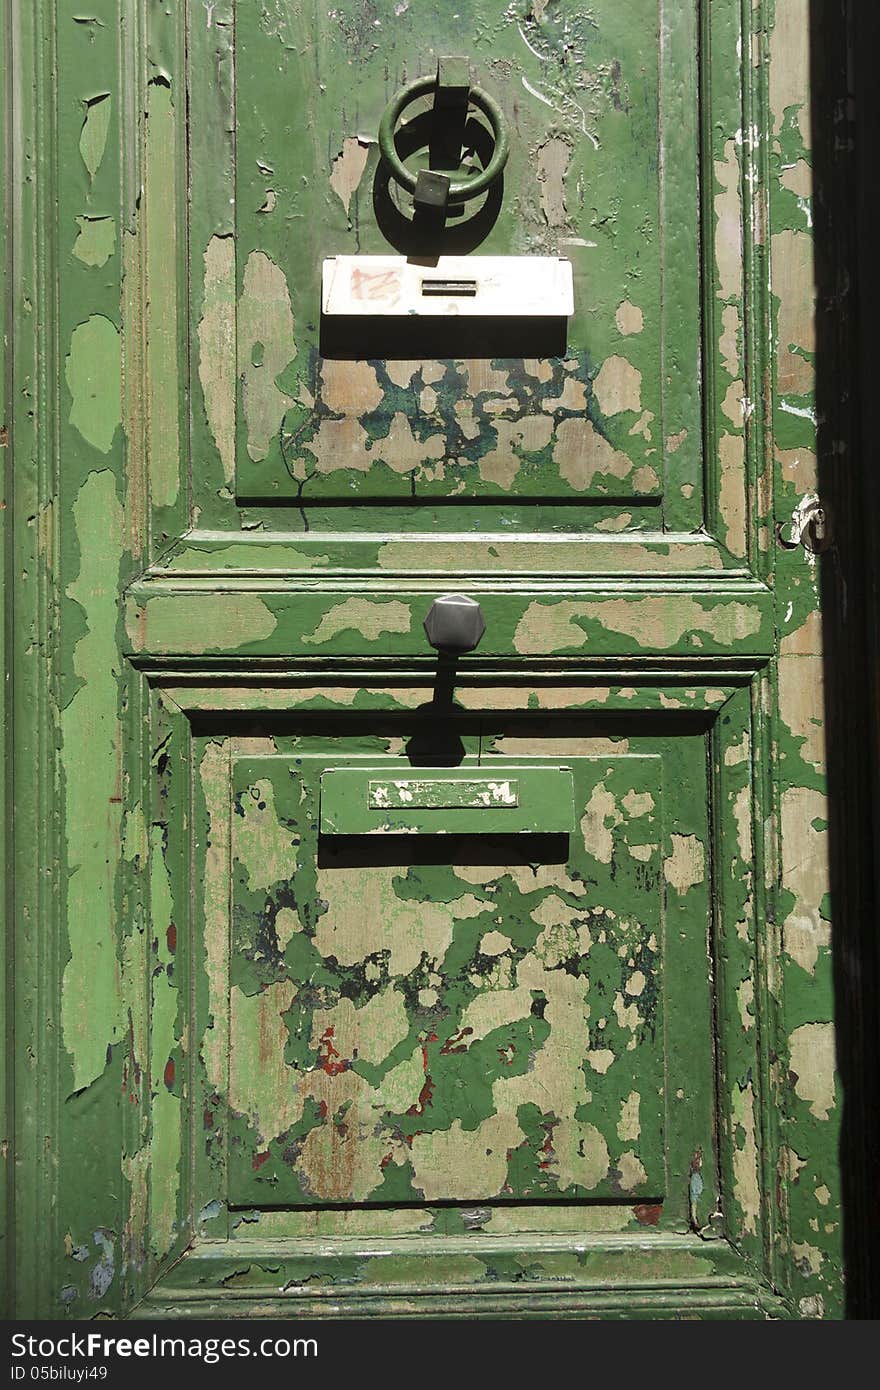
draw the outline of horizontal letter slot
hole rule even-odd
[[[421,283],[422,295],[451,296],[475,296],[477,292],[477,280],[459,280],[441,279],[431,280],[423,279]]]
[[[387,779],[369,782],[369,807],[374,810],[398,809],[413,810],[435,810],[470,808],[503,809],[519,807],[518,781],[509,779],[490,780],[482,779],[458,780]]]
[[[326,769],[321,778],[320,829],[323,834],[498,834],[515,833],[548,834],[568,833],[574,828],[573,781],[570,768],[537,765],[533,767],[470,768],[354,767]]]

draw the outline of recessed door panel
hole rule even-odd
[[[573,759],[575,827],[571,834],[431,833],[320,835],[320,776],[335,753],[324,756],[243,760],[235,764],[232,819],[233,923],[231,964],[230,1201],[254,1206],[499,1201],[661,1200],[665,1191],[661,760],[656,757]],[[405,770],[387,759],[386,777]],[[365,787],[375,780],[372,771],[357,776]]]
[[[690,236],[661,237],[665,85],[693,84],[694,51],[687,25],[672,24],[661,56],[658,0],[535,5],[477,0],[458,6],[366,6],[354,0],[333,5],[289,2],[272,6],[240,5],[236,9],[235,156],[237,399],[236,489],[240,499],[636,499],[655,504],[661,498],[666,434],[686,453],[699,449],[696,364],[687,384],[662,369],[665,318],[698,341],[695,244]],[[566,257],[573,266],[575,310],[561,341],[515,311],[517,294],[533,314],[528,274],[513,276],[503,321],[455,316],[399,318],[378,311],[333,334],[334,320],[321,320],[321,269],[326,258],[355,255],[398,255],[430,272],[440,256],[457,256],[458,277],[475,256]],[[452,54],[465,59],[470,81],[498,102],[509,133],[510,155],[501,179],[475,200],[451,209],[444,222],[415,216],[412,197],[392,180],[376,146],[382,113],[396,92]],[[413,173],[431,164],[458,178],[480,173],[494,148],[487,120],[473,105],[460,130],[429,93],[405,110],[394,147]],[[675,141],[693,138],[679,121]],[[677,400],[664,426],[667,396]],[[697,163],[696,133],[687,157]]]

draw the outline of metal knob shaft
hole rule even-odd
[[[425,632],[432,646],[442,653],[456,654],[471,651],[478,645],[486,629],[485,620],[479,603],[461,594],[449,594],[438,597],[433,603],[424,621]]]

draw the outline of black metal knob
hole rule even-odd
[[[430,644],[443,653],[457,654],[473,650],[479,643],[485,631],[486,625],[479,603],[461,594],[449,594],[438,597],[433,603],[424,621],[424,627]]]

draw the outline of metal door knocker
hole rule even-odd
[[[323,259],[320,350],[325,357],[353,360],[462,357],[465,346],[471,357],[551,357],[565,354],[567,322],[574,309],[572,265],[565,257],[541,255],[471,255],[490,233],[501,211],[510,140],[508,124],[497,99],[472,83],[467,58],[440,57],[435,74],[413,80],[395,95],[381,117],[378,134],[380,155],[372,187],[376,227],[398,254],[335,254]],[[404,115],[416,101],[422,105],[416,113]]]
[[[484,89],[470,84],[467,60],[462,58],[441,58],[435,75],[417,79],[406,86],[391,100],[382,117],[378,134],[379,148],[392,179],[412,196],[416,210],[444,212],[480,195],[500,178],[509,154],[509,138],[507,124],[499,104]],[[408,169],[399,153],[395,137],[399,120],[404,111],[417,100],[433,93],[435,98],[434,113],[448,112],[450,120],[461,131],[466,120],[469,106],[475,106],[488,120],[495,141],[491,157],[479,173],[453,180],[449,175],[433,168],[415,173]],[[458,152],[460,157],[461,145],[459,137]]]

